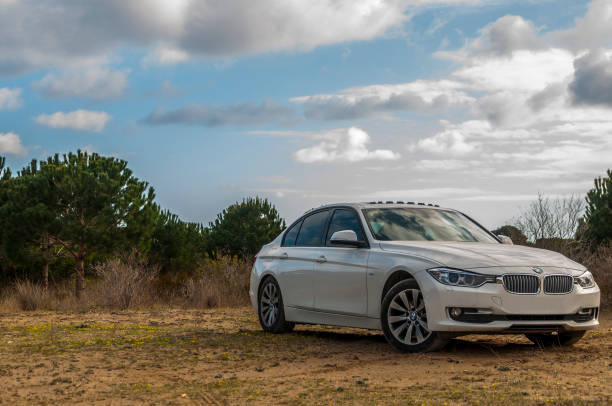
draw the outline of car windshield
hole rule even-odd
[[[478,225],[460,213],[448,210],[421,208],[377,208],[375,209],[365,209],[364,214],[371,231],[377,240],[388,241],[439,241],[462,242],[475,242],[498,243],[498,241]]]

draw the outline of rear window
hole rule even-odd
[[[329,212],[327,211],[323,211],[312,214],[304,219],[296,241],[296,246],[322,246],[322,241],[323,229],[326,223]]]
[[[287,246],[291,246],[295,245],[297,235],[299,231],[301,223],[303,222],[299,221],[290,228],[285,234],[284,241],[283,245]]]

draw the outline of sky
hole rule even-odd
[[[460,209],[491,229],[512,220],[539,192],[552,197],[584,194],[612,164],[612,0],[510,0],[257,0],[0,0],[0,153],[15,172],[33,160],[80,149],[127,160],[135,175],[154,186],[159,203],[185,220],[208,223],[226,206],[253,195],[269,198],[289,222],[308,209],[332,202],[384,200],[419,201]]]

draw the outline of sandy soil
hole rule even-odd
[[[271,335],[262,332],[252,311],[247,308],[200,311],[175,310],[142,312],[81,313],[38,312],[0,315],[0,404],[7,404],[247,404],[400,404],[404,405],[505,404],[612,404],[612,321],[604,315],[601,327],[570,348],[539,348],[521,336],[469,336],[454,340],[444,351],[428,354],[400,354],[387,345],[381,333],[354,329],[298,325],[295,332],[287,335]]]

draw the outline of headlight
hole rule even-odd
[[[482,275],[477,273],[453,269],[443,268],[435,268],[426,271],[439,282],[446,285],[465,287],[478,287],[486,283],[490,282],[494,283],[496,281],[494,276],[490,276]]]
[[[579,285],[583,288],[591,288],[595,286],[595,282],[593,276],[589,271],[585,271],[584,273],[579,276],[575,277],[574,278],[574,282]]]

